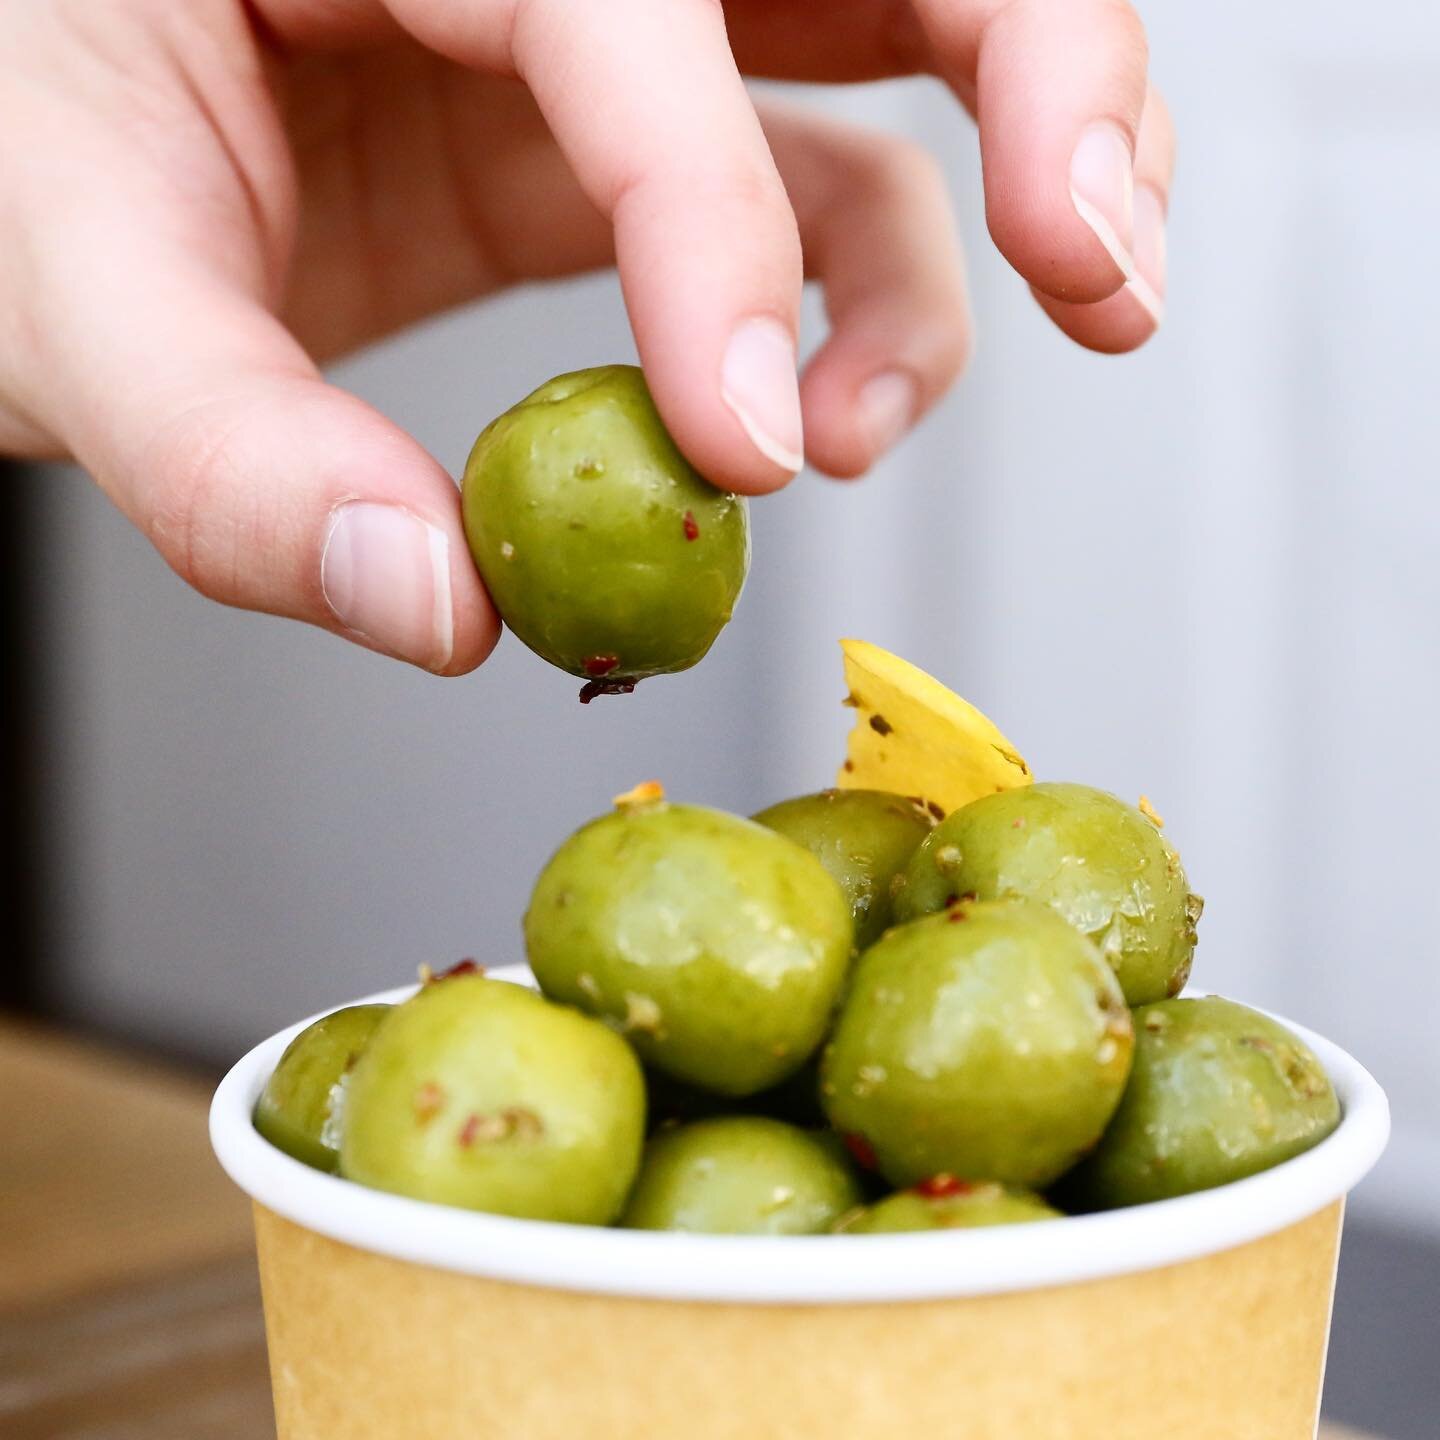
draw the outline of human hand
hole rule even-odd
[[[16,58],[0,98],[0,448],[28,455],[74,455],[192,586],[222,602],[305,620],[442,674],[471,670],[494,646],[499,624],[466,550],[454,483],[413,438],[317,374],[316,361],[508,284],[616,263],[651,390],[678,444],[715,483],[753,494],[777,488],[808,458],[833,475],[858,475],[949,387],[969,349],[969,322],[958,246],[938,170],[915,146],[749,99],[739,72],[824,81],[934,71],[979,118],[990,232],[1058,325],[1083,345],[1117,351],[1142,343],[1158,322],[1171,139],[1163,103],[1147,88],[1144,35],[1124,0],[913,0],[729,0],[537,0],[133,0],[108,5],[0,0],[0,48]],[[797,384],[793,341],[803,273],[823,281],[833,331]]]

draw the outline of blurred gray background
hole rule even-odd
[[[1156,75],[1177,111],[1182,153],[1171,218],[1169,320],[1154,344],[1122,361],[1084,354],[1056,335],[985,237],[972,128],[935,85],[892,84],[815,97],[839,113],[923,138],[945,159],[971,255],[980,348],[963,388],[868,480],[851,486],[804,475],[785,495],[754,504],[755,568],[736,620],[700,669],[582,709],[575,685],[509,639],[473,678],[442,682],[286,622],[222,611],[190,593],[78,474],[47,475],[35,553],[46,611],[41,681],[45,998],[51,1008],[126,1036],[210,1058],[229,1057],[287,1020],[471,954],[495,964],[520,957],[519,919],[534,873],[565,833],[639,778],[661,777],[673,794],[742,811],[831,780],[847,724],[836,637],[856,633],[903,652],[993,715],[1040,773],[1152,796],[1207,902],[1195,982],[1276,1008],[1352,1048],[1389,1087],[1397,1121],[1389,1157],[1354,1199],[1330,1396],[1340,1416],[1433,1438],[1440,1238],[1440,969],[1433,954],[1440,691],[1440,429],[1433,395],[1440,300],[1430,279],[1440,208],[1440,19],[1429,7],[1217,1],[1207,7],[1148,6]],[[481,424],[555,371],[634,356],[616,286],[610,276],[521,293],[425,327],[340,366],[335,376],[406,426],[455,473]]]

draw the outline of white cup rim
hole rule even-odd
[[[409,1263],[507,1282],[572,1291],[663,1300],[767,1304],[842,1304],[916,1301],[1031,1290],[1160,1268],[1237,1247],[1298,1222],[1345,1196],[1377,1162],[1389,1136],[1389,1109],[1383,1090],[1363,1066],[1335,1044],[1288,1020],[1277,1017],[1313,1048],[1335,1085],[1344,1112],[1338,1128],[1318,1146],[1268,1171],[1209,1191],[1121,1210],[1042,1223],[945,1232],[799,1237],[711,1236],[630,1231],[532,1221],[479,1213],[375,1191],[304,1166],[265,1141],[251,1124],[255,1102],[286,1045],[315,1017],[308,1018],[263,1041],[235,1064],[216,1090],[210,1113],[211,1142],[224,1170],[253,1200],[297,1225],[353,1247]],[[530,985],[525,966],[492,969],[492,977]],[[396,1002],[414,992],[408,985],[351,1003]]]

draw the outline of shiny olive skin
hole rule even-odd
[[[282,1151],[316,1169],[333,1172],[337,1168],[341,1114],[350,1074],[378,1025],[392,1007],[381,1004],[347,1007],[313,1022],[290,1043],[267,1082],[255,1109],[254,1124],[260,1134]]]
[[[1340,1119],[1339,1101],[1316,1055],[1284,1026],[1240,1004],[1214,996],[1159,1002],[1135,1010],[1136,1050],[1132,1075],[1121,1105],[1095,1152],[1065,1182],[1065,1196],[1086,1209],[1117,1208],[1204,1190],[1266,1170],[1311,1148],[1334,1130]]]
[[[1095,1144],[1118,1103],[1128,1074],[1133,1043],[1131,1019],[1114,976],[1092,945],[1043,905],[1012,901],[967,903],[891,930],[859,960],[822,1066],[822,1100],[832,1123],[862,1154],[868,1146],[882,1175],[898,1188],[941,1174],[1040,1188],[1057,1178]]]
[[[536,885],[524,923],[528,960],[545,993],[605,1019],[625,1033],[647,1064],[676,1078],[728,1096],[748,1096],[778,1084],[802,1066],[824,1037],[852,954],[849,907],[836,883],[813,856],[791,841],[753,822],[712,809],[661,802],[610,814],[581,827],[550,859]]]
[[[913,800],[884,791],[831,789],[777,803],[752,818],[797,842],[813,853],[840,885],[851,907],[857,948],[864,949],[877,940],[892,920],[891,887],[934,824],[934,818]]]
[[[836,1228],[839,1234],[872,1234],[959,1229],[1032,1222],[1060,1218],[1062,1214],[1034,1193],[989,1182],[960,1182],[954,1191],[930,1194],[914,1189],[897,1192],[846,1217]]]
[[[493,421],[476,440],[463,475],[463,517],[471,553],[503,620],[525,644],[556,666],[592,681],[627,682],[689,668],[703,657],[733,613],[750,561],[745,500],[709,485],[682,456],[662,424],[639,368],[613,364],[557,376]]]
[[[639,1175],[621,1221],[626,1228],[720,1234],[801,1235],[825,1233],[861,1199],[860,1187],[835,1136],[828,1133],[808,1132],[763,1116],[724,1116],[663,1130],[648,1142]]]
[[[411,1197],[517,1217],[605,1225],[617,1219],[639,1164],[645,1125],[645,1095],[640,1066],[630,1048],[606,1026],[527,989],[474,974],[429,984],[385,1018],[351,1076],[341,1148],[341,1175],[362,1184]]]
[[[1105,792],[1076,784],[1041,782],[984,797],[950,814],[927,838],[911,859],[894,905],[900,923],[943,909],[951,898],[969,895],[984,900],[1018,897],[1042,901],[1097,945],[1117,975],[1130,1006],[1177,995],[1188,979],[1202,902],[1190,893],[1178,855],[1158,827],[1138,809]]]

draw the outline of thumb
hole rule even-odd
[[[172,296],[156,311],[153,294],[142,326],[120,339],[113,324],[84,346],[84,364],[61,382],[70,398],[55,426],[78,458],[188,584],[221,603],[299,619],[439,674],[462,674],[481,663],[498,639],[499,622],[467,551],[456,485],[416,441],[364,402],[326,383],[279,321],[243,294],[201,285]]]

